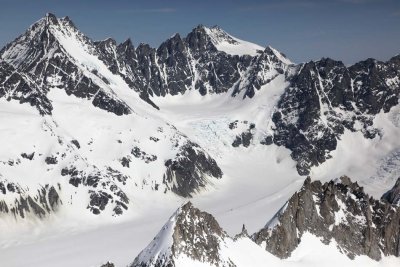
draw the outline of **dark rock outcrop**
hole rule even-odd
[[[400,206],[400,178],[398,178],[395,184],[392,189],[391,189],[382,196],[382,200],[385,200],[390,203],[396,205]]]
[[[5,97],[8,101],[15,100],[22,104],[27,103],[36,108],[42,116],[43,115],[50,114],[53,108],[51,103],[47,96],[47,89],[43,87],[39,86],[26,74],[17,70],[12,66],[4,61],[0,59],[0,98]]]
[[[113,73],[121,75],[134,90],[138,91],[143,99],[153,105],[149,97],[154,96],[176,95],[183,94],[189,90],[196,90],[200,95],[226,93],[230,88],[235,88],[233,95],[238,95],[243,91],[243,97],[253,97],[256,91],[263,85],[270,82],[280,74],[285,73],[288,67],[276,54],[277,52],[269,47],[255,56],[245,55],[231,55],[217,49],[214,43],[216,38],[222,41],[230,43],[238,43],[231,36],[218,27],[209,28],[200,25],[195,28],[184,38],[176,34],[161,44],[157,49],[141,43],[136,49],[129,39],[119,45],[111,38],[95,43],[100,53],[99,58],[103,60]],[[241,73],[247,73],[243,78]]]
[[[87,188],[90,200],[87,207],[94,215],[100,214],[106,207],[111,206],[114,215],[119,215],[123,213],[123,211],[128,209],[129,199],[121,188],[121,185],[124,185],[128,177],[115,170],[109,168],[105,171],[98,170],[95,172],[89,173],[79,170],[74,167],[66,167],[61,170],[61,175],[69,177],[69,183],[75,187],[79,187],[81,186]]]
[[[400,91],[400,83],[396,82],[400,76],[400,62],[394,58],[386,62],[380,62],[372,59],[360,62],[348,68],[341,62],[325,58],[316,62],[311,61],[297,66],[296,73],[289,78],[290,84],[281,97],[277,106],[277,111],[273,114],[272,119],[275,125],[273,140],[275,144],[286,147],[292,151],[291,156],[296,161],[299,174],[304,175],[309,174],[310,168],[319,165],[331,157],[330,152],[336,149],[338,141],[346,129],[353,131],[361,131],[366,138],[375,138],[380,134],[378,129],[374,128],[373,122],[374,116],[381,111],[388,112],[393,106],[397,105]]]
[[[302,188],[294,194],[269,223],[252,237],[255,242],[264,246],[266,250],[281,258],[287,258],[298,245],[304,232],[308,232],[322,238],[324,243],[328,243],[334,238],[339,249],[349,257],[353,258],[358,255],[366,255],[373,259],[378,260],[384,255],[390,255],[399,256],[400,234],[400,208],[368,196],[358,184],[351,182],[349,178],[344,176],[339,180],[323,184],[319,181],[311,182],[310,178],[306,179]]]
[[[153,240],[136,258],[130,267],[166,267],[175,266],[175,260],[179,255],[183,255],[197,261],[223,267],[231,267],[235,266],[232,262],[225,260],[220,253],[221,246],[224,242],[224,239],[228,237],[213,216],[196,208],[189,202],[181,207],[169,220]],[[165,246],[162,251],[158,251],[159,248]]]
[[[253,139],[253,135],[255,130],[255,124],[251,123],[248,129],[235,137],[235,139],[232,144],[233,147],[237,147],[241,145],[242,145],[245,147],[249,147]],[[229,126],[232,130],[235,124],[231,124]],[[246,123],[247,125],[247,122]]]
[[[35,153],[36,152],[31,152],[33,153],[23,153],[22,152],[21,157],[26,159],[33,160]]]
[[[135,146],[131,151],[131,154],[135,157],[142,160],[146,163],[149,163],[154,161],[157,160],[157,156],[155,155],[149,154],[141,150],[139,147]]]
[[[1,179],[0,182],[0,213],[13,215],[16,218],[25,218],[30,215],[43,218],[51,213],[55,212],[62,203],[58,193],[55,187],[47,184],[39,189],[35,192],[30,192],[17,184]],[[10,195],[15,200],[6,202],[1,199],[1,195],[7,195]]]
[[[57,164],[58,162],[57,157],[53,156],[48,156],[50,157],[46,157],[45,160],[46,164],[51,165]]]
[[[195,143],[189,141],[184,145],[182,146],[174,159],[170,159],[165,162],[167,169],[162,182],[175,193],[184,197],[189,197],[207,184],[207,177],[217,178],[215,179],[221,178],[223,173],[213,158],[212,158]]]

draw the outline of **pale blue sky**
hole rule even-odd
[[[370,57],[385,60],[400,53],[400,0],[394,0],[263,0],[211,0],[168,0],[143,1],[115,0],[111,1],[101,0],[38,0],[34,1],[18,0],[0,0],[0,47],[10,42],[34,22],[50,11],[60,17],[68,15],[81,31],[93,39],[115,38],[119,42],[129,37],[137,44],[143,41],[155,47],[176,32],[184,36],[199,23],[210,26],[217,25],[236,37],[257,43],[263,46],[271,45],[284,53],[295,62],[315,60],[325,56],[340,60],[348,64]]]

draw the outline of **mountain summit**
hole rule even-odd
[[[143,267],[158,266],[179,266],[179,262],[183,261],[187,258],[196,261],[213,265],[224,266],[232,266],[227,260],[222,258],[221,251],[228,236],[221,228],[212,215],[201,211],[196,208],[189,202],[177,210],[173,216],[168,221],[149,245],[141,252],[130,266],[133,267],[139,266]]]

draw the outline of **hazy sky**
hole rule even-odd
[[[319,59],[324,56],[340,60],[348,64],[370,57],[385,60],[400,53],[400,0],[263,0],[175,0],[136,1],[122,0],[34,0],[0,0],[0,46],[3,46],[25,31],[27,27],[42,17],[49,11],[60,17],[68,15],[82,32],[95,40],[113,36],[119,42],[129,37],[137,44],[143,42],[156,46],[177,32],[184,36],[199,23],[210,26],[218,25],[233,36],[265,46],[270,45],[284,53],[293,61],[300,62]]]

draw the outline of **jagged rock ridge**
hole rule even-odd
[[[393,188],[386,192],[382,197],[382,198],[392,204],[400,206],[400,178],[398,178]]]
[[[57,190],[55,187],[48,185],[42,187],[32,196],[26,193],[27,190],[23,188],[17,184],[4,180],[0,174],[0,197],[10,197],[14,198],[14,202],[8,203],[4,200],[0,200],[0,213],[11,214],[16,218],[22,217],[23,219],[29,215],[33,215],[42,218],[51,213],[56,211],[62,202],[59,196],[58,192],[61,188],[60,185],[57,185]]]
[[[279,258],[270,257],[272,266],[275,260],[289,257],[302,241],[303,234],[307,232],[320,238],[323,243],[327,244],[334,240],[340,252],[352,259],[356,256],[365,255],[375,260],[380,260],[382,256],[394,256],[399,257],[400,233],[400,208],[385,201],[374,199],[368,196],[358,184],[351,182],[350,178],[344,176],[324,184],[307,178],[302,186],[266,225],[263,229],[249,236],[244,225],[241,233],[231,239],[218,224],[213,216],[197,209],[189,202],[177,210],[153,240],[135,259],[130,267],[154,267],[183,266],[190,264],[200,263],[212,266],[243,266],[243,258],[253,257],[245,253],[236,257],[230,258],[230,250],[240,243],[248,241],[254,245],[253,250],[263,250],[274,255]],[[233,253],[237,254],[241,251],[236,248]],[[241,263],[237,265],[237,258]]]
[[[176,212],[163,227],[156,237],[152,241],[136,258],[129,267],[153,267],[174,266],[181,256],[187,257],[195,261],[204,262],[214,265],[231,267],[235,265],[228,259],[222,258],[220,251],[221,250],[226,238],[229,238],[219,225],[213,216],[194,208],[192,204],[189,202],[176,211]]]
[[[273,114],[272,119],[275,125],[273,129],[273,140],[275,144],[285,146],[292,151],[291,157],[297,161],[297,168],[300,174],[305,175],[309,174],[311,167],[319,165],[331,157],[330,152],[336,149],[338,143],[345,130],[356,131],[361,131],[365,138],[375,138],[382,134],[373,124],[374,116],[380,112],[388,112],[393,106],[397,105],[400,91],[400,57],[397,56],[385,62],[370,59],[358,63],[348,68],[341,62],[326,58],[316,62],[311,62],[298,65],[296,73],[290,80],[290,85],[281,97],[277,106],[277,111]]]
[[[319,181],[312,181],[308,177],[302,188],[296,192],[278,213],[267,223],[265,227],[252,236],[253,240],[262,246],[268,251],[281,258],[287,258],[300,243],[302,235],[306,232],[321,237],[324,243],[329,243],[332,239],[336,241],[340,250],[351,258],[360,255],[366,255],[373,259],[378,260],[383,256],[399,256],[400,234],[400,208],[380,200],[376,200],[366,194],[363,189],[357,183],[353,183],[348,177],[344,176],[339,179],[323,184]]]

